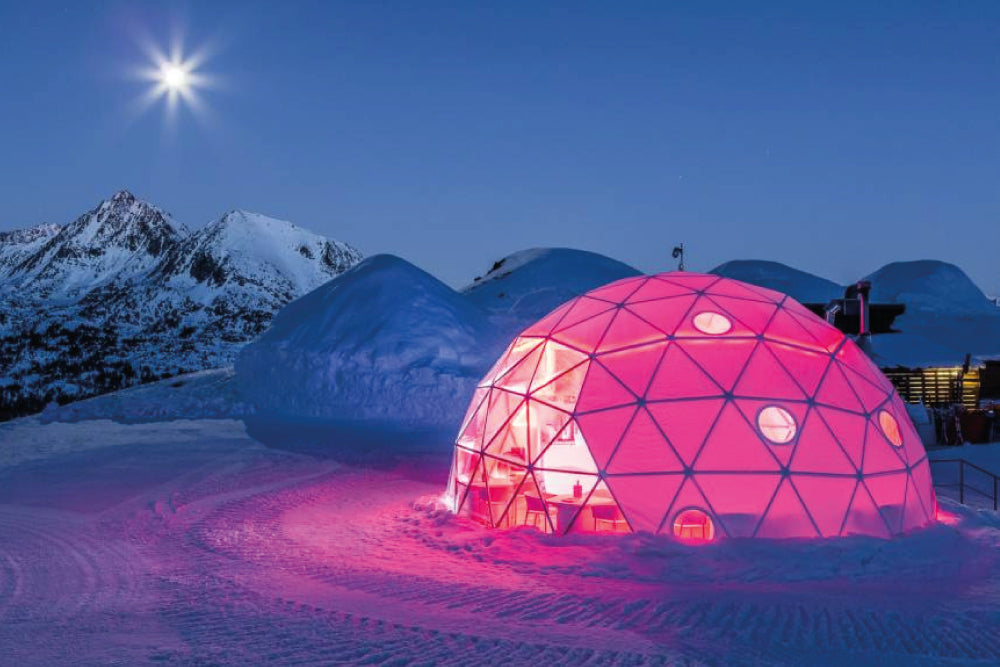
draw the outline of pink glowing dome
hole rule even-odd
[[[856,534],[889,537],[929,523],[937,511],[926,452],[892,384],[851,340],[787,295],[718,276],[677,272],[619,280],[565,303],[517,337],[478,387],[457,438],[447,497],[455,510],[494,528],[528,525],[553,533],[650,531],[696,542],[720,537],[829,537]]]

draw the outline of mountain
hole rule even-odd
[[[195,232],[174,221],[169,214],[123,190],[64,227],[49,225],[0,235],[0,405],[0,418],[35,410],[52,400],[64,401],[94,395],[135,383],[230,364],[239,348],[262,332],[279,308],[353,266],[363,257],[351,246],[319,236],[284,221],[245,211],[232,211]]]
[[[76,300],[98,286],[148,273],[187,233],[187,229],[172,221],[169,215],[125,191],[121,191],[47,238],[39,248],[27,256],[8,273],[7,279],[24,294],[29,294],[35,299]]]
[[[62,228],[58,225],[46,223],[26,229],[0,232],[0,275],[8,275],[28,257],[35,253],[48,239],[57,234]]]
[[[791,296],[799,302],[808,303],[828,303],[830,300],[844,296],[844,288],[831,281],[777,262],[761,260],[733,260],[720,265],[710,271],[710,273],[765,287]]]

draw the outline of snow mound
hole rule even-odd
[[[938,313],[981,313],[1000,316],[1000,310],[990,300],[960,268],[952,264],[935,260],[917,260],[919,261],[894,262],[884,266],[865,278],[872,283],[871,297],[873,302],[906,303],[907,312],[922,311]]]
[[[907,311],[897,319],[896,326],[904,332],[919,336],[937,346],[955,351],[951,358],[951,364],[960,364],[965,354],[970,353],[975,357],[990,357],[1000,355],[1000,311],[958,266],[935,260],[921,260],[888,264],[866,277],[872,284],[872,302],[903,303]],[[935,354],[937,364],[943,361],[941,354]]]
[[[733,260],[720,265],[710,271],[711,273],[768,288],[786,294],[803,303],[827,303],[832,300],[843,296],[844,288],[834,282],[807,272],[777,262],[760,260]]]
[[[411,429],[430,429],[453,435],[478,378],[495,358],[503,343],[487,326],[483,311],[426,272],[393,255],[376,255],[285,307],[275,318],[270,329],[241,352],[236,364],[237,383],[257,411],[247,426],[254,428],[276,423],[299,424],[311,428],[353,422],[380,422]]]
[[[509,319],[512,327],[511,336],[568,300],[602,285],[624,278],[640,275],[639,271],[628,265],[597,253],[565,248],[536,248],[520,251],[497,261],[489,271],[461,290],[469,300],[500,319]]]

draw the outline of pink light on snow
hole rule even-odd
[[[571,300],[537,322],[515,339],[477,388],[457,439],[447,496],[457,511],[491,527],[531,526],[551,533],[648,531],[686,540],[725,537],[833,537],[858,533],[889,538],[934,521],[936,503],[925,450],[892,385],[850,339],[786,295],[729,279],[690,272],[623,279]]]

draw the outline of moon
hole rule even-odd
[[[180,93],[186,93],[190,87],[191,83],[189,72],[182,66],[174,63],[165,63],[160,66],[159,77],[160,83],[169,91]]]

